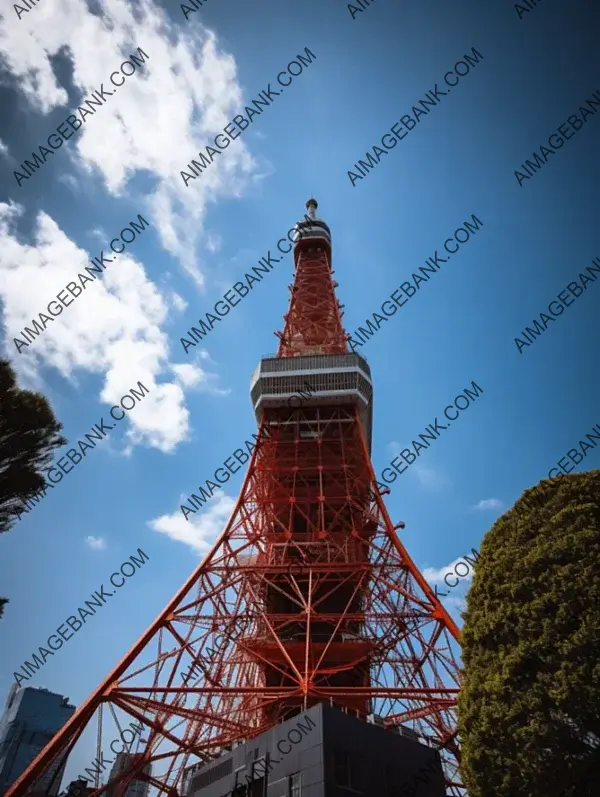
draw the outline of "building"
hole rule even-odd
[[[117,779],[122,773],[127,771],[131,765],[136,763],[140,756],[129,753],[119,753],[116,758],[111,769],[108,781],[109,784]],[[129,784],[122,797],[147,797],[149,789],[149,783],[140,779],[136,779]],[[105,797],[116,797],[117,793],[117,789],[109,785],[105,793]],[[147,765],[143,771],[148,774],[151,774],[151,765]]]
[[[80,778],[71,781],[68,786],[62,797],[87,797],[95,790],[93,786],[88,786],[86,781]]]
[[[386,727],[373,715],[366,720],[325,704],[318,704],[301,715],[280,724],[261,735],[228,751],[215,761],[190,768],[186,773],[186,797],[319,797],[444,797],[446,787],[438,750],[418,742],[410,731],[399,726]]]
[[[74,713],[76,707],[70,704],[68,698],[40,687],[20,687],[15,683],[10,688],[5,707],[0,723],[0,795],[5,792]],[[59,767],[59,761],[49,767],[43,777],[39,779],[32,795],[38,793],[54,797],[58,795],[66,761]]]

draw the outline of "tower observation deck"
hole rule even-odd
[[[111,784],[111,795],[123,797],[132,783],[148,782],[151,796],[182,797],[188,781],[204,797],[219,793],[215,780],[242,757],[241,746],[251,755],[303,712],[343,712],[357,722],[376,724],[383,730],[410,735],[414,743],[438,748],[447,796],[463,797],[455,705],[460,687],[459,630],[404,547],[380,494],[370,457],[373,414],[373,376],[365,358],[349,350],[332,267],[332,236],[328,224],[317,217],[317,200],[308,200],[308,216],[297,224],[290,300],[276,354],[261,359],[251,380],[250,397],[258,428],[257,438],[232,515],[208,554],[152,624],[7,793],[6,797],[26,797],[54,762],[64,762],[80,737],[95,738],[98,757],[129,724],[139,727],[126,765]],[[399,784],[381,789],[376,797],[395,797]],[[106,793],[97,776],[93,796]],[[266,784],[261,796],[281,797]]]

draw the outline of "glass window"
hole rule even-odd
[[[289,783],[289,797],[301,797],[301,773],[295,773],[290,776]]]
[[[334,780],[337,785],[344,787],[350,787],[349,758],[347,752],[337,750],[339,751],[334,751],[333,758]]]

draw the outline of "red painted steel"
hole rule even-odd
[[[111,786],[110,797],[121,797],[133,779],[148,780],[162,796],[180,797],[184,766],[214,757],[237,740],[248,739],[319,702],[327,701],[363,716],[375,712],[386,724],[405,723],[421,733],[425,740],[443,747],[448,795],[464,795],[458,770],[459,750],[456,739],[456,701],[460,683],[458,656],[459,630],[421,574],[398,537],[376,486],[365,437],[355,406],[323,403],[265,410],[241,492],[226,527],[208,555],[151,626],[10,789],[6,797],[26,796],[49,764],[67,755],[87,727],[95,726],[98,761],[111,761],[120,749],[119,732],[133,720],[144,727],[131,747],[131,764]],[[295,278],[277,357],[348,352],[327,251],[309,252],[306,240],[297,244]],[[92,778],[96,796],[107,793],[108,764]],[[151,776],[142,771],[151,762]]]

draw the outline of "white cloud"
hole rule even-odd
[[[206,372],[200,367],[190,363],[172,365],[171,369],[175,374],[182,387],[187,388],[197,387],[207,394],[218,396],[225,396],[231,393],[231,388],[223,389],[218,387],[215,383],[219,378],[217,375]]]
[[[192,364],[185,363],[183,364],[176,364],[172,366],[172,370],[176,375],[181,385],[187,387],[196,386],[202,379],[204,375],[203,370]]]
[[[448,610],[452,613],[453,610],[456,613],[465,612],[467,607],[466,598],[463,596],[449,595],[451,596],[443,597],[440,599],[443,601],[446,608]]]
[[[432,467],[419,462],[415,462],[411,469],[414,475],[423,489],[434,492],[440,491],[449,485],[449,480],[443,474]]]
[[[498,509],[498,510],[503,508],[503,504],[502,501],[496,498],[492,498],[488,499],[484,499],[480,501],[470,509],[477,511],[482,511]]]
[[[80,183],[73,175],[66,172],[62,172],[62,173],[58,175],[56,179],[68,187],[70,191],[79,197],[81,193],[82,187]],[[105,245],[106,237],[102,241],[102,245]]]
[[[463,576],[459,576],[455,572],[455,567],[457,563],[461,562],[465,565],[464,557],[459,557],[448,565],[438,569],[427,567],[422,570],[424,578],[430,583],[440,583],[444,582],[444,577],[448,574],[455,574],[455,578],[459,578],[459,583],[468,581],[472,578],[473,568],[466,563],[469,568],[469,572]]]
[[[181,376],[175,382],[157,381],[163,372],[178,367],[169,362],[169,340],[160,327],[168,320],[167,304],[138,261],[125,252],[116,264],[109,263],[106,270],[79,295],[19,356],[15,348],[10,353],[15,365],[31,384],[39,385],[39,363],[56,368],[62,375],[72,380],[82,371],[102,375],[104,379],[99,398],[112,406],[140,380],[150,392],[127,415],[128,425],[127,437],[131,445],[146,443],[168,453],[189,434],[189,413],[185,405]],[[38,213],[30,243],[21,243],[14,228],[23,210],[18,204],[0,204],[0,297],[4,305],[3,318],[7,333],[7,346],[12,349],[14,345],[12,338],[17,337],[79,271],[84,273],[89,260],[88,254],[67,237],[50,216],[43,212]],[[194,378],[197,384],[215,378],[194,365]],[[207,386],[206,392],[214,392],[214,388]]]
[[[177,293],[173,291],[170,296],[171,303],[174,309],[179,312],[183,312],[188,306],[188,302],[182,297]]]
[[[387,445],[388,453],[393,457],[397,456],[401,450],[401,444],[396,441],[390,441]]]
[[[206,508],[201,514],[189,515],[189,520],[185,519],[180,509],[169,515],[163,515],[148,522],[149,527],[158,532],[166,535],[174,540],[185,544],[201,555],[205,555],[212,547],[217,538],[223,530],[235,505],[235,500],[222,491],[218,491],[207,503]]]
[[[239,197],[257,168],[242,137],[233,142],[200,177],[185,187],[179,172],[245,106],[233,56],[220,49],[216,36],[197,19],[187,25],[178,8],[179,20],[173,22],[166,12],[150,0],[139,0],[131,4],[122,0],[99,0],[102,14],[92,13],[82,0],[55,0],[50,4],[41,3],[19,21],[15,13],[7,14],[0,29],[0,55],[33,107],[45,114],[62,105],[65,109],[78,105],[58,82],[53,57],[67,53],[72,65],[72,83],[86,97],[101,86],[113,90],[108,78],[139,45],[149,59],[89,118],[73,139],[56,153],[57,158],[71,157],[82,170],[101,176],[109,192],[119,196],[135,174],[143,173],[151,186],[142,196],[165,249],[178,258],[187,272],[200,287],[205,277],[196,261],[196,244],[205,233],[207,208],[221,197]],[[42,120],[38,124],[41,145],[53,130]],[[20,161],[32,156],[29,152],[14,153]],[[209,247],[218,239],[208,237]]]
[[[215,234],[208,234],[205,244],[207,250],[213,253],[220,251],[222,244],[222,240],[220,236]]]
[[[8,148],[6,144],[0,138],[0,154],[4,156],[8,157]]]
[[[442,473],[431,466],[417,460],[410,465],[405,472],[407,477],[416,479],[421,487],[425,490],[431,492],[438,492],[446,488],[450,483],[448,479]],[[387,445],[387,449],[390,456],[394,458],[398,456],[402,449],[401,444],[396,441],[390,441]],[[402,465],[402,459],[399,464]]]
[[[144,194],[132,198],[138,211],[149,215],[164,248],[178,259],[198,286],[205,280],[196,258],[197,244],[204,236],[209,252],[219,247],[220,237],[204,228],[209,204],[225,197],[239,197],[257,167],[240,137],[200,177],[185,188],[179,172],[244,105],[233,56],[221,49],[215,35],[194,18],[193,24],[173,20],[152,0],[99,0],[93,13],[81,0],[54,0],[50,5],[42,3],[19,20],[15,14],[6,14],[0,31],[0,59],[36,112],[46,115],[61,105],[65,115],[101,85],[112,91],[109,76],[140,45],[148,59],[90,118],[55,157],[70,158],[77,176],[65,181],[74,191],[85,176],[100,177],[109,193],[121,197],[139,174],[144,176]],[[133,249],[119,256],[118,269],[108,267],[101,280],[87,285],[93,296],[82,295],[15,360],[16,367],[31,384],[40,388],[40,365],[49,365],[73,381],[82,371],[104,376],[100,400],[112,404],[140,380],[151,390],[129,416],[128,447],[143,442],[168,452],[189,435],[189,413],[185,406],[183,388],[192,386],[211,394],[227,394],[215,386],[215,378],[197,364],[192,371],[169,362],[169,344],[160,326],[166,322],[169,304],[181,312],[186,301],[174,293],[165,299],[147,276]],[[14,204],[0,206],[0,298],[4,306],[4,322],[8,338],[16,336],[87,263],[87,254],[65,235],[53,218],[43,211],[38,214],[30,243],[24,244],[14,228],[23,209]],[[78,94],[70,99],[58,81],[55,58],[59,54],[68,58],[72,68],[70,79]],[[41,118],[35,121],[43,145],[54,129]],[[174,375],[173,381],[157,381],[166,372]],[[21,163],[32,152],[15,153]]]
[[[100,537],[96,537],[92,535],[88,535],[85,539],[86,544],[93,550],[102,550],[106,549],[106,542],[104,538]]]

